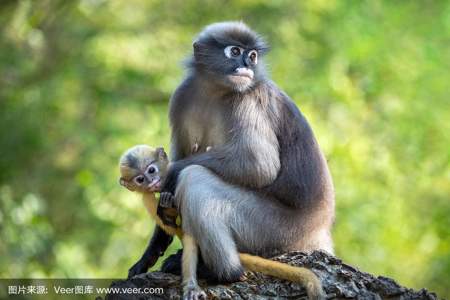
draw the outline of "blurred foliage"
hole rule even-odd
[[[337,217],[334,235],[337,255],[366,271],[394,277],[401,283],[418,288],[426,287],[450,297],[450,89],[450,2],[446,1],[238,1],[88,0],[76,1],[2,1],[0,12],[0,277],[123,277],[144,250],[152,225],[138,197],[119,187],[117,162],[122,150],[139,143],[168,146],[167,102],[183,75],[181,62],[190,52],[192,38],[206,24],[222,20],[242,19],[264,35],[273,46],[267,59],[273,79],[294,99],[309,119],[329,161],[335,183],[337,203]]]

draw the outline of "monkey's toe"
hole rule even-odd
[[[242,281],[246,279],[244,272],[244,269],[240,266],[236,268],[228,271],[226,274],[221,274],[223,275],[219,276],[219,281],[222,283],[232,283]],[[242,277],[243,279],[243,280],[241,279]]]
[[[183,294],[183,300],[205,300],[207,299],[207,295],[206,294],[201,288],[197,286],[198,287],[191,287],[187,289],[186,290]]]
[[[249,278],[244,274],[243,274],[239,277],[239,281],[245,281]]]

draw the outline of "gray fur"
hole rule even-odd
[[[265,43],[243,23],[227,22],[208,26],[197,38],[194,45],[194,54],[189,64],[189,74],[174,94],[170,103],[170,117],[172,132],[172,165],[162,191],[174,192],[183,220],[183,230],[197,240],[204,260],[222,279],[231,279],[242,270],[237,251],[266,256],[270,256],[289,250],[299,250],[308,251],[322,249],[332,253],[331,229],[334,218],[334,198],[332,182],[326,163],[308,123],[292,101],[274,83],[267,79],[262,58],[267,48]],[[228,61],[223,52],[225,46],[237,44],[249,51],[256,49],[258,53],[258,65],[250,66],[255,74],[251,82],[230,81],[229,76],[241,62],[237,60]],[[193,147],[198,143],[198,154],[191,155]],[[207,146],[212,146],[211,150],[205,153]]]
[[[125,158],[128,166],[133,169],[139,169],[139,159],[136,157],[135,157],[133,153],[127,153]]]

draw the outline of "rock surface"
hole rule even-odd
[[[400,300],[413,299],[439,299],[436,295],[424,289],[418,291],[401,286],[392,279],[381,276],[376,277],[370,274],[362,272],[334,257],[318,250],[309,255],[301,252],[289,252],[272,259],[298,266],[303,266],[311,269],[318,275],[321,280],[328,299],[396,299]],[[208,299],[307,299],[305,289],[298,284],[263,275],[258,273],[247,272],[247,281],[225,285],[206,285],[206,282],[200,280],[200,284],[207,294]],[[119,280],[112,283],[111,287],[130,288],[163,288],[165,292],[158,294],[145,294],[107,295],[105,300],[144,299],[181,299],[180,276],[158,272],[139,275],[129,280]]]

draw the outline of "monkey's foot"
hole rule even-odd
[[[146,273],[149,267],[148,263],[141,260],[140,260],[137,262],[129,269],[128,274],[128,280],[136,275],[138,275],[144,273]]]
[[[207,298],[207,296],[205,292],[197,285],[195,286],[187,286],[184,288],[183,295],[183,300],[206,300]]]
[[[129,269],[128,274],[128,279],[140,274],[145,273],[147,272],[149,268],[155,264],[158,258],[158,256],[146,256],[148,257],[143,257],[138,261]]]

